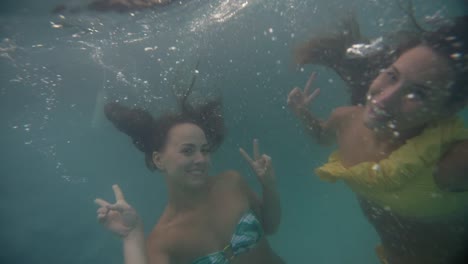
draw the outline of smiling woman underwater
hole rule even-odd
[[[167,113],[155,118],[145,110],[136,108],[129,108],[118,103],[109,103],[105,109],[107,118],[114,124],[117,129],[131,137],[135,146],[144,153],[147,167],[151,170],[156,170],[162,174],[168,189],[168,202],[162,214],[145,243],[142,222],[134,209],[126,202],[118,185],[113,186],[117,202],[113,205],[101,199],[95,199],[98,206],[98,220],[106,227],[123,238],[125,263],[130,264],[186,264],[190,263],[203,264],[207,263],[212,264],[237,263],[242,264],[283,264],[282,259],[273,252],[266,237],[276,232],[279,226],[281,215],[281,208],[271,158],[264,154],[260,155],[258,141],[254,139],[252,159],[242,148],[240,152],[252,168],[262,187],[262,200],[257,196],[239,173],[229,170],[214,176],[209,175],[210,159],[211,155],[223,141],[225,131],[220,99],[202,103],[195,107],[188,103],[187,98],[192,88],[178,99],[180,111],[176,113]]]

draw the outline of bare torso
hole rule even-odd
[[[147,245],[150,264],[157,264],[151,262],[152,257],[152,252],[157,252],[154,247],[160,246],[169,256],[170,264],[187,264],[191,263],[198,258],[220,251],[229,243],[239,220],[244,213],[251,209],[255,210],[250,203],[244,191],[239,186],[240,176],[234,173],[227,173],[222,175],[217,176],[210,195],[206,202],[190,211],[171,215],[167,209],[149,237]],[[255,247],[250,251],[236,257],[232,263],[240,263],[244,264],[256,263],[260,264],[264,263],[279,264],[283,263],[278,256],[276,256],[270,247],[264,236]]]

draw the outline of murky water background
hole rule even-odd
[[[109,100],[118,100],[148,108],[157,113],[176,105],[170,87],[173,83],[182,88],[188,85],[195,66],[199,62],[194,98],[221,95],[224,99],[226,122],[229,133],[225,143],[213,158],[213,174],[229,168],[241,171],[255,189],[260,189],[254,177],[238,153],[239,146],[250,148],[252,138],[259,138],[262,150],[272,156],[279,183],[284,214],[280,231],[270,239],[275,250],[289,263],[378,263],[373,249],[378,242],[376,234],[364,218],[352,193],[342,184],[321,183],[313,174],[313,168],[324,162],[333,149],[316,146],[304,135],[297,121],[286,107],[286,96],[292,87],[303,85],[311,71],[318,71],[317,86],[322,88],[322,94],[312,110],[325,117],[333,108],[349,101],[343,83],[333,72],[317,66],[295,67],[292,60],[293,47],[312,36],[333,29],[340,17],[355,9],[364,36],[375,38],[407,23],[407,19],[394,1],[372,0],[301,0],[243,0],[185,1],[162,8],[122,14],[89,12],[54,14],[50,12],[60,1],[2,1],[0,15],[0,143],[1,149],[0,174],[2,178],[0,197],[1,222],[0,259],[2,263],[122,263],[121,242],[102,229],[96,222],[93,199],[98,196],[113,200],[111,184],[118,183],[144,219],[146,231],[151,230],[166,202],[166,191],[161,175],[146,170],[142,154],[136,150],[126,136],[117,132],[103,116],[102,105]],[[455,16],[463,12],[461,1],[414,1],[419,19],[436,14]]]

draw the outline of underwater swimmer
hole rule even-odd
[[[222,264],[226,263],[253,264],[284,264],[281,258],[274,253],[266,237],[275,233],[279,227],[281,215],[281,208],[271,158],[260,153],[257,139],[253,145],[253,158],[240,148],[240,153],[247,161],[256,175],[262,187],[262,199],[258,197],[238,172],[226,171],[214,176],[209,176],[210,156],[222,142],[224,137],[224,121],[219,100],[200,104],[197,108],[188,104],[186,99],[189,93],[185,93],[179,102],[182,110],[178,113],[166,114],[154,119],[148,112],[141,109],[130,109],[117,103],[108,104],[105,109],[106,115],[116,128],[130,136],[135,146],[145,154],[147,166],[152,170],[159,170],[164,177],[168,190],[168,202],[162,214],[145,243],[142,222],[136,211],[125,200],[121,190],[116,184],[113,187],[117,203],[112,204],[99,198],[95,201],[100,207],[97,213],[98,220],[108,229],[122,237],[124,245],[125,264]]]
[[[364,106],[338,107],[325,122],[314,117],[307,107],[318,95],[319,89],[311,93],[312,76],[304,90],[295,87],[288,96],[288,105],[304,124],[307,132],[321,144],[338,143],[338,151],[332,154],[327,163],[315,171],[322,179],[333,182],[343,180],[356,194],[365,214],[380,236],[382,244],[376,249],[383,263],[397,264],[436,263],[467,263],[468,241],[468,147],[468,133],[457,113],[466,106],[468,95],[467,38],[468,16],[457,18],[450,24],[433,31],[424,33],[419,42],[402,53],[392,65],[384,70],[371,82]]]
[[[340,20],[335,32],[331,32],[315,36],[303,43],[300,43],[294,50],[294,60],[296,64],[300,66],[308,64],[321,65],[332,69],[345,83],[350,95],[350,101],[351,105],[365,104],[366,96],[369,86],[374,78],[379,74],[379,70],[391,64],[401,53],[406,47],[413,45],[418,39],[420,35],[420,31],[413,29],[399,30],[383,37],[373,39],[369,39],[362,35],[355,13],[351,13]]]

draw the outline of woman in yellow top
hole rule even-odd
[[[315,118],[306,107],[319,94],[318,89],[311,93],[310,87],[314,74],[303,91],[295,87],[288,96],[288,105],[303,122],[308,132],[320,143],[328,144],[336,140],[339,150],[331,155],[329,162],[316,170],[316,175],[327,181],[344,180],[356,194],[365,214],[380,236],[382,245],[377,247],[377,252],[382,262],[392,264],[467,263],[468,229],[468,176],[465,172],[468,168],[468,131],[456,115],[466,104],[468,96],[468,41],[467,36],[468,16],[458,18],[435,31],[425,33],[420,42],[409,48],[389,67],[382,71],[370,85],[365,105],[337,108],[325,122]]]

